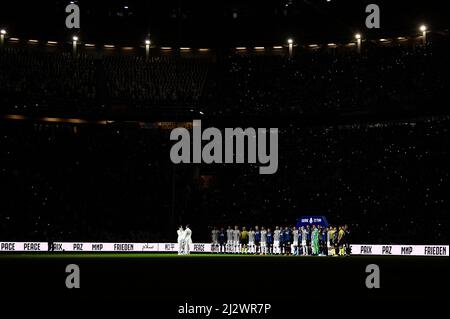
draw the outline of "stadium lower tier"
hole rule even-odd
[[[0,233],[2,242],[170,242],[175,240],[177,226],[190,224],[195,242],[211,242],[211,228],[270,226],[293,226],[300,215],[325,215],[332,226],[348,224],[351,234],[351,243],[402,243],[422,245],[448,244],[448,115],[423,118],[326,126],[279,126],[277,174],[263,175],[259,173],[260,166],[253,163],[213,164],[174,164],[169,157],[174,142],[170,140],[170,130],[159,128],[128,127],[124,123],[99,125],[13,121],[2,121],[0,128],[0,177],[3,187],[0,196]]]

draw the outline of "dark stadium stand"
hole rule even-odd
[[[153,57],[148,60],[141,57],[107,57],[104,61],[106,83],[108,95],[112,100],[121,101],[125,103],[133,102],[142,107],[150,107],[156,105],[161,106],[182,104],[186,106],[198,102],[202,93],[208,69],[208,64],[202,59],[179,59],[164,57]]]
[[[448,46],[445,37],[426,46],[415,43],[368,44],[361,56],[355,50],[346,48],[339,49],[301,50],[291,58],[287,55],[246,53],[210,53],[202,57],[184,57],[174,54],[167,56],[152,56],[147,59],[141,56],[116,54],[100,55],[81,53],[75,58],[63,50],[50,53],[33,49],[6,47],[0,54],[0,98],[2,102],[1,114],[57,114],[82,116],[89,115],[118,116],[151,115],[153,119],[159,119],[163,116],[189,118],[200,111],[210,118],[246,118],[264,117],[297,118],[301,116],[395,113],[409,112],[430,114],[447,111],[448,97],[446,90],[448,86]],[[432,98],[440,103],[429,103]]]
[[[209,52],[203,56],[183,56],[176,53],[146,57],[134,54],[81,52],[75,56],[63,49],[49,50],[9,44],[0,51],[0,161],[0,177],[9,187],[2,191],[0,222],[2,240],[119,241],[168,241],[177,223],[188,221],[196,227],[197,240],[208,240],[212,220],[218,225],[292,224],[300,214],[326,214],[331,223],[350,224],[355,240],[370,243],[447,243],[446,193],[448,189],[448,92],[448,47],[446,37],[423,46],[418,41],[378,43],[368,42],[360,55],[351,47],[308,49],[297,49],[295,55],[235,51]],[[170,142],[168,132],[148,121],[167,118],[171,121],[190,120],[200,117],[221,128],[229,122],[249,125],[261,118],[268,126],[280,128],[280,167],[276,175],[260,176],[255,165],[239,166],[211,165],[174,166],[169,159]]]
[[[258,175],[258,165],[203,164],[174,166],[169,157],[170,145],[169,130],[136,128],[104,125],[39,124],[5,121],[0,124],[0,178],[8,187],[1,191],[0,232],[3,241],[29,240],[82,241],[117,241],[146,242],[172,240],[172,234],[178,222],[193,224],[196,241],[209,241],[208,227],[238,223],[243,226],[264,225],[268,226],[293,224],[298,216],[306,214],[326,215],[331,224],[350,224],[355,242],[440,244],[448,242],[447,224],[448,162],[448,116],[362,124],[313,127],[280,127],[279,168],[275,175]]]

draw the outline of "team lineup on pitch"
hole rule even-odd
[[[328,226],[324,227],[314,224],[298,227],[282,227],[276,226],[273,232],[268,228],[263,227],[255,226],[255,231],[251,226],[248,232],[245,226],[241,231],[237,225],[233,229],[229,225],[226,231],[223,227],[219,230],[214,227],[211,233],[212,251],[218,253],[246,254],[277,255],[301,255],[306,256],[310,255],[331,256],[347,256],[351,254],[350,243],[350,232],[347,225],[338,227]],[[300,218],[304,220],[309,218]]]

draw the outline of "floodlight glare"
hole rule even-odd
[[[150,45],[151,41],[147,39],[146,38],[145,43],[146,45]]]
[[[423,32],[424,32],[428,29],[427,28],[425,25],[421,25],[420,27],[420,31]]]
[[[78,41],[79,37],[78,39],[78,36],[73,36],[72,40],[73,38],[73,41]]]
[[[1,29],[0,32],[3,36],[4,35],[7,33],[5,29]]]
[[[287,40],[288,44],[293,44],[293,40],[294,39],[290,38]]]
[[[361,39],[361,34],[357,33],[356,35],[355,33],[355,37],[357,40]]]

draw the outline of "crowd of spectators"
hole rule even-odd
[[[169,156],[171,144],[168,130],[95,125],[42,124],[23,122],[2,122],[0,126],[0,179],[2,184],[0,218],[0,240],[121,241],[173,241],[178,223],[189,223],[195,233],[195,241],[209,241],[209,225],[260,225],[293,224],[300,215],[325,215],[331,224],[349,224],[355,242],[367,243],[448,244],[448,115],[408,120],[311,127],[288,126],[280,129],[278,173],[271,175],[260,175],[257,164],[207,164],[173,165]]]
[[[65,111],[75,109],[80,111],[86,108],[93,108],[96,104],[96,80],[94,59],[88,55],[74,59],[70,53],[47,53],[14,48],[6,48],[0,51],[0,112],[4,113],[13,112],[27,113],[42,109],[47,109]]]
[[[415,45],[372,46],[359,55],[355,50],[332,50],[300,51],[292,57],[286,55],[231,53],[207,57],[151,56],[147,59],[141,56],[116,54],[100,56],[81,54],[75,58],[69,53],[54,52],[50,53],[14,48],[6,48],[0,52],[0,86],[1,112],[27,112],[32,108],[64,109],[68,112],[84,112],[99,113],[119,105],[128,110],[149,110],[172,107],[186,112],[199,111],[211,118],[229,117],[282,116],[286,117],[308,115],[418,111],[447,110],[448,98],[448,46],[439,42],[425,46]]]
[[[198,102],[200,98],[206,78],[208,64],[205,59],[183,58],[176,59],[165,57],[153,57],[146,59],[142,57],[124,56],[111,56],[104,59],[104,63],[108,93],[111,99],[121,101],[125,103],[131,101],[141,107],[173,105],[181,104],[187,106]]]
[[[197,241],[209,240],[209,225],[292,224],[302,214],[326,215],[332,224],[349,224],[355,241],[374,243],[447,243],[448,143],[448,45],[430,44],[425,46],[373,46],[358,54],[353,50],[299,50],[293,57],[268,54],[232,53],[206,57],[152,56],[147,59],[137,56],[72,54],[6,47],[0,50],[0,114],[25,114],[42,111],[101,115],[118,104],[130,109],[148,110],[174,106],[190,111],[201,110],[206,120],[237,118],[264,118],[280,129],[279,144],[279,168],[275,175],[259,175],[258,165],[173,165],[169,159],[170,147],[169,131],[149,125],[131,127],[112,124],[103,125],[0,121],[0,128],[0,240],[129,241],[172,241],[177,223],[189,223],[195,231]],[[359,113],[349,121],[323,122],[275,122],[277,116],[290,119],[329,116]],[[396,116],[377,117],[371,114],[396,112]]]
[[[217,90],[218,102],[212,104],[215,114],[231,116],[235,115],[248,116],[274,115],[285,116],[311,114],[362,112],[373,113],[423,109],[432,107],[436,108],[442,105],[430,105],[430,100],[443,102],[447,100],[448,74],[446,70],[448,65],[448,58],[445,50],[434,50],[430,47],[420,47],[410,48],[397,46],[380,48],[375,47],[360,55],[355,52],[333,53],[326,51],[309,52],[293,58],[279,56],[253,55],[235,55],[225,60],[218,79],[221,90]]]

